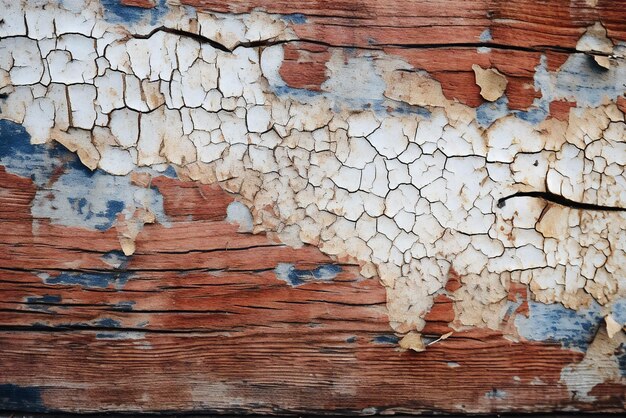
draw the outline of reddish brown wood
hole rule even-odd
[[[560,120],[565,121],[569,120],[569,113],[570,109],[576,107],[576,103],[567,101],[552,101],[549,108],[550,114],[553,118]]]
[[[309,43],[298,42],[286,44],[284,48],[284,60],[279,71],[280,75],[287,85],[294,88],[302,88],[314,91],[320,91],[322,85],[327,78],[326,70],[326,64],[331,55],[327,47]]]
[[[130,6],[144,8],[153,8],[157,5],[156,4],[154,0],[121,0],[121,4],[125,6]]]
[[[114,231],[96,232],[53,225],[40,219],[32,229],[29,210],[34,188],[30,182],[2,172],[0,186],[11,193],[0,193],[0,208],[12,204],[13,219],[7,218],[1,231],[0,334],[2,381],[33,390],[40,398],[39,409],[92,412],[108,410],[140,411],[218,410],[222,412],[251,412],[310,411],[369,413],[373,411],[447,412],[553,410],[568,407],[597,408],[591,404],[572,402],[568,391],[559,381],[562,367],[582,359],[582,354],[549,344],[510,342],[497,332],[479,329],[457,332],[422,353],[399,352],[385,312],[385,289],[374,279],[360,279],[357,266],[344,265],[341,274],[331,282],[306,283],[294,288],[278,278],[272,270],[281,261],[306,269],[333,262],[314,248],[291,249],[258,235],[236,233],[237,226],[224,223],[225,205],[232,198],[215,188],[164,178],[152,179],[164,196],[168,212],[181,214],[169,229],[157,224],[147,225],[137,238],[137,251],[123,268],[129,275],[125,284],[115,281],[104,287],[44,283],[42,272],[53,278],[62,272],[115,274],[117,270],[103,261],[104,254],[119,248]],[[434,338],[449,331],[454,315],[450,298],[441,294],[427,317],[426,334]],[[602,410],[614,411],[624,407],[613,386],[597,394]],[[211,201],[220,209],[208,210]]]

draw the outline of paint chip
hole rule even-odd
[[[414,332],[410,332],[402,338],[399,342],[400,347],[406,350],[410,349],[417,352],[421,352],[425,350],[425,346],[423,342],[421,334]]]
[[[481,88],[480,95],[486,100],[493,102],[499,99],[504,93],[508,83],[506,77],[495,68],[484,69],[475,63],[472,67],[475,74],[476,84]]]
[[[619,323],[609,314],[610,315],[605,316],[605,320],[607,332],[609,338],[613,338],[616,334],[622,330],[623,326]]]

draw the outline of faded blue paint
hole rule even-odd
[[[491,33],[489,28],[487,28],[480,34],[479,38],[480,42],[489,42],[493,40]]]
[[[56,295],[43,295],[45,296],[35,297],[36,296],[31,297],[27,297],[26,300],[27,303],[35,303],[33,304],[41,303],[45,304],[54,303],[59,303],[62,299],[60,296]]]
[[[90,172],[82,166],[67,164],[65,168],[65,172],[50,186],[37,191],[31,210],[34,218],[48,218],[54,223],[66,226],[84,227],[103,231],[112,227],[116,221],[118,215],[124,213],[127,219],[131,217],[135,207],[143,207],[147,202],[147,207],[153,212],[160,223],[165,225],[169,224],[163,208],[163,201],[162,197],[156,188],[143,188],[132,184],[129,176],[116,176],[110,175],[100,170]]]
[[[98,320],[94,321],[94,325],[107,328],[120,328],[122,324],[118,321],[111,318],[103,318]]]
[[[138,340],[145,339],[145,332],[127,331],[114,331],[112,332],[105,332],[96,334],[96,339],[101,340]]]
[[[388,334],[384,335],[381,335],[377,336],[372,339],[372,342],[379,344],[392,344],[394,345],[398,343],[399,339],[400,338],[393,334]]]
[[[377,102],[385,99],[384,93],[386,89],[386,84],[382,77],[378,72],[374,64],[375,57],[367,55],[365,56],[357,56],[355,51],[347,48],[344,52],[345,59],[338,63],[331,65],[327,63],[329,77],[322,83],[321,87],[327,97],[337,103],[342,104],[354,109],[359,109],[368,108]],[[340,65],[336,68],[332,68],[336,65]]]
[[[333,280],[342,270],[340,266],[336,265],[323,265],[311,270],[306,270],[296,269],[293,264],[284,263],[280,263],[274,270],[277,277],[292,286],[298,286],[308,282],[329,281]]]
[[[274,86],[274,93],[278,96],[287,96],[296,98],[301,99],[312,98],[322,93],[318,92],[300,88],[294,88],[284,84]]]
[[[507,300],[506,305],[506,310],[504,315],[503,318],[510,318],[521,305],[522,304],[522,300],[520,299],[514,300],[516,301]]]
[[[43,296],[34,296],[25,298],[26,304],[31,305],[27,307],[32,310],[37,311],[43,312],[52,313],[49,305],[53,305],[61,302],[62,298],[57,295],[45,295]]]
[[[626,83],[626,65],[614,65],[609,69],[604,69],[598,66],[592,58],[583,54],[572,54],[562,66],[556,74],[555,85],[556,94],[560,97],[576,101],[579,105],[590,106],[600,106],[606,98],[613,101],[623,94]]]
[[[618,348],[616,351],[615,355],[617,359],[618,363],[618,368],[619,366],[621,376],[625,378],[626,378],[626,344],[622,343]]]
[[[618,323],[622,324],[626,324],[626,298],[620,298],[613,302],[611,309],[611,313],[613,317]]]
[[[104,17],[108,22],[122,24],[134,24],[149,21],[150,25],[156,25],[169,10],[166,0],[159,0],[157,5],[153,8],[144,8],[133,6],[126,6],[121,4],[120,0],[100,0],[104,10]]]
[[[237,223],[239,226],[239,232],[252,232],[254,224],[252,216],[250,211],[243,203],[236,201],[232,201],[227,207],[226,213],[227,211],[226,221],[230,223]]]
[[[484,397],[487,399],[494,400],[501,400],[506,399],[508,395],[507,396],[507,392],[494,388],[490,391],[486,392]]]
[[[560,343],[563,347],[585,351],[594,338],[597,331],[603,322],[603,317],[600,306],[594,301],[587,309],[575,310],[569,309],[558,303],[550,304],[545,304],[529,300],[529,317],[518,315],[515,319],[515,324],[520,335],[529,340]]]
[[[0,384],[0,410],[11,411],[45,412],[47,409],[44,405],[42,399],[42,388],[38,386],[21,386],[9,383],[7,384]]]
[[[495,102],[487,102],[480,105],[476,110],[476,117],[480,126],[487,128],[494,122],[499,119],[508,115],[515,115],[516,117],[532,124],[537,124],[545,120],[549,113],[549,102],[541,99],[535,99],[532,106],[527,110],[511,110],[508,105],[508,98],[504,95]]]
[[[348,343],[352,343],[356,342],[357,339],[356,336],[353,336],[346,339],[347,344]]]
[[[58,145],[34,145],[30,143],[30,137],[23,126],[7,120],[0,120],[0,165],[4,166],[7,172],[31,179],[39,187],[30,210],[34,218],[49,218],[54,224],[89,228],[103,231],[112,227],[121,212],[130,218],[136,207],[149,209],[162,225],[169,226],[169,222],[163,208],[163,199],[156,187],[148,188],[139,187],[131,183],[130,176],[114,176],[99,170],[91,171],[81,163],[77,155]],[[56,172],[58,177],[53,177]]]
[[[44,283],[52,285],[76,285],[88,288],[107,288],[112,285],[117,289],[121,289],[133,275],[128,272],[120,271],[118,272],[62,272],[56,276],[41,275]]]
[[[542,55],[540,62],[535,69],[534,78],[535,90],[541,93],[540,97],[534,99],[528,110],[510,110],[504,96],[494,103],[485,103],[477,108],[477,120],[481,126],[487,127],[496,120],[501,117],[512,114],[519,118],[532,124],[539,124],[548,117],[550,102],[557,100],[564,100],[575,102],[581,107],[596,107],[608,100],[614,101],[623,94],[626,83],[626,65],[619,63],[612,65],[610,69],[603,69],[596,64],[591,57],[584,54],[571,54],[563,65],[557,71],[553,72],[548,71],[546,55]]]
[[[178,176],[174,166],[170,165],[162,172],[160,173],[159,174],[166,177],[175,179],[179,177]]]
[[[22,125],[13,122],[5,119],[0,119],[0,165],[4,166],[6,171],[12,174],[27,178],[31,178],[36,185],[41,186],[46,184],[59,164],[61,153],[59,147],[55,147],[43,145],[32,145],[30,142],[30,136]]]
[[[118,250],[113,250],[115,251],[110,251],[102,255],[101,258],[102,261],[116,269],[120,269],[121,270],[125,269],[129,261],[130,257],[126,256],[123,252]]]
[[[535,106],[547,110],[550,102],[556,100],[566,100],[575,102],[582,107],[596,107],[600,105],[607,99],[613,101],[623,94],[626,83],[626,65],[618,62],[609,69],[604,69],[598,66],[591,57],[584,54],[571,54],[564,64],[555,72],[550,72],[547,67],[547,59],[545,55],[541,57],[539,65],[535,69],[534,79],[535,83],[535,88],[541,91],[541,98],[535,100]]]
[[[357,52],[352,48],[344,48],[344,52],[346,59],[332,64],[327,64],[329,76],[321,86],[321,91],[313,91],[305,89],[289,87],[284,81],[276,68],[264,73],[269,83],[273,93],[279,97],[288,97],[303,103],[312,103],[315,98],[323,97],[329,100],[333,109],[338,112],[341,108],[356,109],[372,109],[377,112],[388,114],[388,107],[397,107],[397,111],[405,111],[409,113],[421,113],[425,110],[417,110],[417,107],[402,107],[400,103],[386,99],[384,95],[386,84],[374,65],[375,58],[373,55],[367,56],[357,56]]]
[[[424,118],[430,118],[431,114],[431,111],[425,107],[413,105],[403,102],[399,102],[386,100],[384,101],[375,101],[373,109],[378,113],[382,113],[386,112],[393,115],[416,115],[420,116]]]
[[[287,22],[293,24],[304,24],[308,21],[305,15],[300,13],[294,13],[292,14],[287,14],[280,16]]]
[[[525,121],[535,125],[540,123],[548,117],[549,113],[549,104],[546,102],[541,102],[538,107],[532,107],[525,111],[515,111],[514,114],[519,118]]]
[[[476,110],[476,117],[479,125],[485,128],[489,127],[490,125],[498,119],[507,115],[511,112],[508,107],[508,98],[504,95],[494,102],[486,102],[480,105]]]
[[[135,301],[120,301],[112,306],[112,309],[118,311],[126,312],[130,312],[134,309],[133,308],[136,303]]]

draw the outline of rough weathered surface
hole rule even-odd
[[[624,411],[626,403],[626,240],[626,120],[626,4],[622,1],[527,2],[357,2],[155,1],[44,1],[1,3],[0,37],[0,410],[89,412],[110,411],[331,412],[362,414],[393,412]]]
[[[4,408],[35,411],[65,410],[91,412],[106,410],[149,411],[206,410],[260,412],[326,411],[364,413],[380,412],[549,410],[570,407],[589,409],[620,410],[620,397],[607,390],[599,391],[597,404],[572,402],[566,386],[559,382],[562,367],[581,361],[583,354],[554,344],[509,342],[498,332],[477,329],[460,332],[420,353],[397,351],[397,338],[388,326],[384,288],[374,279],[360,279],[357,266],[339,265],[309,246],[295,251],[261,236],[237,233],[237,226],[225,223],[225,204],[233,199],[216,189],[161,177],[152,179],[172,217],[172,226],[148,225],[137,238],[137,252],[128,259],[121,254],[115,231],[93,232],[51,224],[48,220],[33,220],[29,210],[35,191],[31,181],[0,171],[1,207],[10,209],[11,216],[5,216],[2,237],[0,324],[2,382],[0,392]],[[430,312],[424,332],[435,338],[449,331],[454,314],[450,303],[441,299]],[[331,265],[338,273],[331,282],[313,280],[311,271]],[[274,271],[279,263],[293,264],[292,279],[302,278],[303,283],[295,286]]]

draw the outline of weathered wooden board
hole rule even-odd
[[[47,219],[32,219],[30,208],[35,190],[31,180],[2,172],[0,179],[3,192],[1,205],[9,214],[3,217],[0,319],[2,324],[0,368],[3,372],[2,397],[6,409],[38,411],[67,410],[89,412],[108,410],[178,411],[190,409],[241,412],[373,412],[550,410],[575,406],[584,409],[620,410],[622,386],[605,385],[594,389],[600,401],[591,405],[572,401],[566,388],[559,383],[561,368],[582,358],[582,353],[563,349],[557,344],[508,342],[498,331],[474,330],[459,333],[422,353],[399,352],[385,312],[385,291],[376,279],[361,279],[357,267],[337,264],[309,246],[296,251],[261,236],[237,233],[237,226],[225,223],[225,204],[232,199],[219,190],[157,176],[152,182],[175,220],[170,227],[148,224],[137,239],[137,253],[128,259],[121,254],[115,231],[94,232],[51,224]],[[278,263],[293,263],[292,280],[329,265],[341,271],[331,282],[312,282],[294,286],[273,272]],[[425,332],[436,337],[446,332],[455,314],[444,300],[431,311]],[[110,265],[113,259],[123,263],[116,269]]]
[[[624,112],[626,108],[626,1],[526,1],[203,1],[106,0],[44,7],[7,2],[0,14],[0,325],[0,411],[39,412],[167,412],[371,414],[381,413],[624,412],[626,408],[626,337],[621,329],[626,317],[626,277],[619,267],[624,245]],[[256,129],[247,117],[246,145],[267,143],[260,133],[274,132],[284,140],[292,166],[301,169],[300,153],[307,139],[286,139],[289,131],[322,132],[318,119],[333,132],[354,130],[344,119],[363,113],[426,121],[442,107],[450,125],[476,126],[477,136],[489,142],[489,129],[507,118],[518,118],[508,129],[528,135],[490,155],[494,143],[464,154],[448,148],[457,159],[481,157],[485,166],[513,149],[540,161],[544,154],[554,155],[547,164],[559,164],[569,143],[606,141],[603,160],[616,159],[605,177],[579,179],[597,200],[577,205],[564,180],[559,190],[531,188],[533,181],[515,177],[504,194],[492,193],[494,212],[515,192],[540,194],[536,225],[554,207],[567,209],[562,218],[609,225],[602,237],[615,250],[610,277],[594,280],[568,295],[570,273],[552,284],[529,279],[514,261],[494,280],[473,273],[463,252],[447,261],[441,282],[420,299],[418,284],[400,295],[379,262],[331,247],[324,235],[293,240],[287,219],[304,207],[290,206],[279,186],[303,189],[296,169],[270,167],[264,177],[205,168],[199,140],[194,140],[193,161],[180,143],[191,143],[185,123],[203,125],[192,115],[182,122],[170,120],[172,109],[207,108],[208,92],[196,106],[183,101],[204,88],[213,70],[202,72],[197,85],[183,86],[179,106],[173,90],[174,79],[192,73],[190,61],[180,52],[166,76],[142,74],[141,59],[124,49],[162,35],[167,40],[158,48],[141,50],[154,69],[166,61],[168,50],[193,41],[217,56],[218,77],[260,73],[240,82],[243,90],[228,97],[229,85],[219,85],[221,101],[206,119],[256,107],[289,100],[283,127]],[[509,82],[492,104],[482,97],[474,66],[496,70]],[[153,154],[123,143],[129,132],[153,129],[152,137],[162,136]],[[41,74],[53,73],[32,82],[31,40],[43,56]],[[142,116],[114,130],[113,114],[129,107]],[[508,231],[511,248],[527,246],[524,230],[541,229],[531,225]],[[597,49],[587,50],[581,40],[599,21],[607,38],[593,34]],[[239,127],[224,118],[219,146]],[[272,60],[271,48],[280,48],[281,61],[269,72],[263,65]],[[523,149],[537,134],[551,138],[535,150]],[[103,75],[124,72],[123,91]],[[111,149],[135,150],[127,171],[127,155],[108,154]],[[578,260],[571,253],[554,263],[570,267]],[[129,95],[135,80],[143,79],[139,99]],[[225,64],[253,50],[246,63]],[[557,167],[565,178],[575,161]],[[96,102],[92,120],[81,111]],[[509,222],[524,218],[522,203]],[[255,166],[250,157],[242,154],[234,160]],[[169,143],[179,124],[185,135]],[[311,134],[317,151],[324,137]],[[602,245],[579,238],[586,248]],[[95,16],[95,23],[87,29],[80,25]],[[413,301],[425,301],[425,309],[413,307]],[[617,320],[617,330],[606,327],[609,320]],[[380,152],[395,140],[390,133]],[[312,169],[304,184],[316,182]],[[465,195],[462,187],[446,194]],[[47,126],[48,107],[54,115]]]

